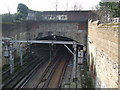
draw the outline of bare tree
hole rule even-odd
[[[80,10],[82,9],[82,5],[80,4],[74,3],[73,9],[75,10],[73,11]]]
[[[101,21],[99,22],[106,23],[110,21],[107,19],[111,18],[109,11],[107,7],[105,8],[100,9],[100,6],[98,4],[96,7],[96,12],[95,12],[98,16],[98,18],[97,19]]]
[[[56,0],[55,6],[56,12],[58,9],[58,0]]]
[[[66,11],[68,11],[68,1],[66,4]]]
[[[54,11],[58,11],[58,0],[54,0],[51,5],[51,7],[52,7]]]

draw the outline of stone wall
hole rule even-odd
[[[107,88],[118,88],[119,83],[118,80],[118,56],[120,56],[120,54],[118,54],[118,45],[120,46],[120,40],[118,43],[118,36],[120,33],[120,23],[115,23],[101,24],[100,25],[98,21],[91,22],[93,21],[89,21],[88,26],[88,43],[87,41],[88,49],[88,59],[89,69],[93,78],[94,82],[96,86],[96,87]]]

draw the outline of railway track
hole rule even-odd
[[[72,55],[68,52],[67,51],[60,48],[58,48],[60,49],[56,51],[53,56],[52,60],[47,60],[49,59],[43,60],[38,60],[38,61],[35,66],[31,68],[30,72],[29,72],[25,75],[24,76],[24,77],[18,80],[19,81],[13,84],[12,83],[11,85],[12,81],[11,82],[8,86],[7,84],[7,88],[11,88],[12,89],[17,88],[17,90],[20,90],[22,88],[39,88],[43,89],[50,88],[61,88],[62,80],[64,76],[65,70],[66,72],[66,67],[68,66],[68,62],[70,61]],[[12,88],[11,86],[12,84]],[[63,51],[65,52],[62,52]]]
[[[38,88],[39,87],[40,89],[44,82],[45,83],[50,77],[50,75],[52,75],[53,70],[54,72],[53,68],[54,70],[59,60],[57,59],[59,55],[60,54],[58,54],[53,56],[56,56],[52,58],[54,59],[50,61],[45,63],[41,66],[39,70],[37,70],[35,74],[32,76],[31,75],[31,79],[30,77],[26,82],[25,84],[24,82],[24,84],[19,87],[21,88],[29,88],[27,87],[32,88]],[[62,57],[61,55],[60,57]]]
[[[33,69],[35,70],[34,68],[36,68],[37,65],[38,65],[38,63],[39,63],[43,61],[43,59],[42,60],[38,60],[39,58],[37,58],[34,60],[35,61],[30,63],[30,65],[28,65],[29,66],[24,68],[20,73],[11,78],[8,83],[8,82],[3,86],[3,88],[10,88],[13,89],[16,86],[17,83],[21,82],[24,78],[28,77],[27,75],[28,75],[29,72],[31,74],[31,71]],[[34,64],[33,64],[34,63]],[[24,73],[23,73],[24,72]]]
[[[67,53],[64,57],[64,58],[61,59],[58,64],[55,71],[52,76],[50,80],[47,88],[61,88],[61,82],[64,75],[65,69],[66,71],[66,66],[67,66],[70,59],[70,57]]]
[[[25,84],[20,88],[43,88],[41,89],[50,88],[60,88],[61,84],[61,81],[64,75],[65,69],[66,71],[66,66],[67,66],[71,56],[68,52],[67,54],[65,53],[58,53],[55,58],[51,61],[44,64],[42,68],[41,66],[41,69],[35,74],[37,75],[35,75]]]
[[[45,69],[44,73],[41,78],[42,78],[39,82],[39,83],[36,88],[47,88],[51,79],[55,72],[59,64],[61,59],[63,59],[61,58],[65,56],[62,55],[60,56],[55,59],[54,58],[54,62],[53,60],[50,65]]]
[[[5,69],[4,73],[3,71],[2,73],[2,77],[3,75],[2,80],[5,81],[5,79],[9,78],[10,75],[11,77],[9,66],[6,71]],[[18,64],[19,67],[18,68],[22,67],[20,66],[20,62],[16,62],[18,63],[15,63],[15,67],[17,67]],[[23,62],[23,68],[26,64],[27,66],[28,60],[25,62]],[[31,58],[29,55],[28,59],[36,59],[35,58],[35,56],[34,56]],[[32,62],[31,61],[31,63],[32,63]]]
[[[3,77],[7,79],[2,83],[2,87],[3,89],[6,88],[13,88],[15,84],[19,82],[30,70],[31,72],[31,68],[32,69],[39,63],[43,60],[47,59],[47,61],[49,57],[44,57],[48,55],[47,54],[43,54],[45,55],[39,55],[39,57],[38,57],[34,55],[32,57],[28,57],[29,60],[26,61],[29,63],[23,63],[23,65],[18,72],[17,72],[13,74],[8,73],[10,72],[6,72],[2,75],[5,75],[5,76]],[[7,77],[6,77],[6,74],[8,74]]]

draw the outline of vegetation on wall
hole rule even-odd
[[[16,15],[15,13],[16,19],[17,20],[25,20],[28,14],[29,9],[28,8],[25,4],[20,4],[22,3],[18,4],[17,11]]]
[[[2,18],[2,23],[11,24],[13,23],[15,19],[15,15],[13,14],[8,13],[0,15],[1,18],[2,16],[1,20]]]
[[[18,12],[14,14],[10,14],[10,12],[5,14],[0,15],[1,18],[2,16],[2,23],[9,24],[11,24],[16,21],[26,20],[28,13],[29,9],[28,8],[25,4],[20,4],[22,3],[18,4],[17,11]]]

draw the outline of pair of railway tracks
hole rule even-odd
[[[33,79],[27,83],[25,84],[23,88],[39,88],[43,89],[48,88],[60,88],[61,86],[61,82],[64,75],[65,69],[66,71],[66,66],[67,66],[70,59],[71,55],[67,53],[68,54],[63,53],[59,54],[61,53],[57,54],[55,58],[51,61],[47,63],[43,66],[45,68],[43,68],[41,73],[41,69],[37,74],[38,74],[40,75],[36,75],[36,77],[35,79],[33,75]],[[37,82],[36,79],[36,78],[37,78]]]
[[[2,79],[4,82],[8,77],[9,79],[12,74],[10,74],[10,68],[8,66],[6,70],[3,70],[2,75],[3,76]],[[20,61],[19,63],[18,60],[16,64],[15,62],[15,68],[18,64],[19,67],[17,68],[20,68]],[[23,67],[27,64],[29,64],[27,62],[29,61],[23,62],[23,65],[21,67]],[[35,59],[37,57],[33,56],[31,59]],[[28,59],[30,59],[30,57],[29,55]],[[32,62],[31,61],[31,63],[32,63]]]
[[[39,60],[39,58],[34,58],[34,60],[28,65],[24,68],[18,73],[11,78],[9,78],[5,81],[8,81],[3,84],[3,88],[9,88],[13,89],[16,85],[18,83],[22,80],[26,78],[28,73],[32,74],[31,73],[31,70],[34,69],[35,71],[35,69],[38,64],[38,63],[43,62],[44,59]]]
[[[15,67],[14,65],[15,69],[15,73],[11,74],[10,73],[10,68],[8,65],[5,69],[4,67],[3,69],[2,72],[3,70],[2,75],[2,81],[5,81],[8,77],[9,79],[11,75],[16,74],[16,71],[18,74],[17,70],[22,68],[23,70],[23,66],[25,69],[25,67],[30,66],[31,63],[34,63],[36,58],[41,58],[41,59],[45,57],[45,53],[47,57],[47,54],[45,52],[40,54],[43,54],[38,56],[34,55],[31,57],[32,54],[24,57],[27,59],[23,60],[23,62],[22,67],[20,61],[20,60],[15,61]],[[47,50],[47,49],[46,48],[46,50]],[[42,51],[42,50],[41,49],[41,51]]]
[[[13,88],[15,84],[19,82],[28,72],[29,74],[29,70],[30,72],[36,65],[42,61],[47,60],[48,60],[49,56],[48,57],[46,53],[43,57],[43,55],[41,56],[40,54],[38,58],[36,55],[31,56],[33,57],[28,57],[28,58],[27,62],[24,62],[23,65],[18,72],[13,73],[15,74],[10,74],[9,71],[10,70],[3,72],[3,74],[2,74],[5,80],[3,81],[2,86],[3,90],[5,88]]]
[[[59,86],[60,80],[60,79],[62,76],[62,74],[65,69],[64,67],[66,63],[66,61],[65,56],[67,55],[62,55],[58,57],[56,57],[58,58],[54,60],[49,64],[50,65],[46,67],[42,75],[40,81],[39,79],[39,83],[38,83],[36,88],[59,88],[60,84]]]

